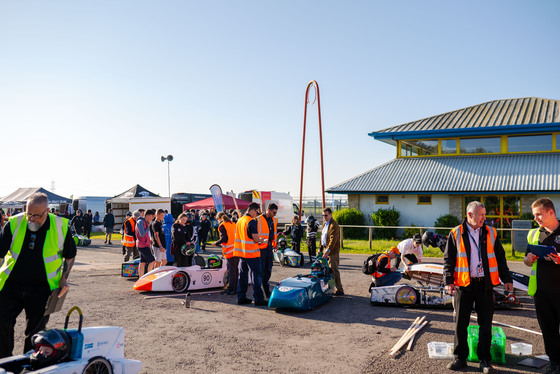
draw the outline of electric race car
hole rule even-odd
[[[223,263],[222,259],[215,255],[207,258],[208,265],[204,266],[196,265],[188,267],[162,266],[147,273],[136,281],[133,288],[138,291],[149,291],[164,292],[169,291],[180,292],[204,289],[224,287],[227,281],[227,268]]]
[[[409,265],[409,271],[403,274],[403,278],[416,282],[413,284],[400,284],[382,287],[370,287],[371,296],[369,301],[373,304],[412,306],[452,307],[452,296],[445,293],[445,285],[443,271],[443,264],[435,263],[418,263]],[[510,294],[506,294],[503,287],[499,286],[494,288],[494,306],[497,308],[511,308],[521,305],[516,296],[527,295],[529,276],[509,271],[513,281],[514,291]]]
[[[67,315],[64,329],[53,329],[39,332],[33,336],[32,340],[35,350],[22,355],[18,355],[0,359],[0,374],[9,373],[18,374],[22,373],[55,374],[136,374],[142,369],[142,362],[124,358],[124,329],[120,327],[87,327],[82,329],[82,314],[78,307],[73,307]],[[76,309],[80,315],[79,329],[67,329],[69,315]]]
[[[287,246],[287,241],[284,237],[278,238],[278,248],[273,250],[273,254],[274,260],[282,266],[301,267],[304,263],[304,258],[302,254],[298,253]]]
[[[334,294],[335,285],[334,276],[329,270],[325,259],[319,259],[313,263],[311,274],[307,275],[300,274],[283,280],[276,285],[271,294],[268,307],[272,308],[303,311],[312,309],[330,300]]]

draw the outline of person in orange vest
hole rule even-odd
[[[238,305],[251,304],[252,300],[246,297],[248,285],[248,274],[250,269],[253,276],[253,296],[255,300],[255,306],[266,306],[269,304],[265,301],[262,286],[262,267],[260,246],[267,242],[259,237],[256,238],[249,233],[248,229],[249,223],[260,214],[260,206],[256,203],[250,203],[246,214],[239,218],[236,226],[233,257],[240,257],[240,270],[237,289]]]
[[[461,225],[454,228],[448,236],[447,244],[444,254],[444,274],[447,293],[455,295],[455,302],[454,307],[456,315],[454,360],[446,366],[451,370],[458,370],[467,366],[466,360],[469,353],[467,329],[469,324],[473,304],[478,317],[479,335],[477,354],[480,361],[480,368],[483,373],[497,373],[496,369],[491,365],[491,333],[494,308],[493,297],[493,287],[499,285],[502,279],[506,291],[513,291],[513,285],[506,259],[504,250],[498,238],[496,229],[485,224],[486,214],[485,206],[480,202],[474,201],[469,203],[466,209],[467,216]]]
[[[377,264],[377,269],[372,276],[374,280],[374,284],[376,287],[387,286],[391,286],[399,282],[402,278],[402,273],[397,270],[398,265],[393,267],[390,260],[397,259],[397,263],[399,262],[398,257],[400,255],[400,251],[397,247],[393,246],[390,250],[386,252],[381,254],[376,260]]]
[[[126,262],[132,259],[139,257],[139,253],[136,246],[136,236],[135,231],[136,221],[140,215],[140,211],[136,211],[133,213],[127,213],[127,218],[123,224],[123,235],[122,239],[123,247],[123,255],[125,255],[124,260]]]
[[[219,212],[216,218],[220,224],[218,228],[221,238],[212,245],[216,246],[221,244],[224,257],[227,261],[228,281],[227,289],[222,293],[228,295],[233,295],[237,293],[237,282],[239,273],[238,269],[239,265],[239,257],[233,257],[236,226],[224,212]]]
[[[269,282],[273,266],[273,251],[277,246],[277,229],[278,219],[275,217],[279,207],[274,203],[270,203],[265,213],[258,216],[249,223],[248,231],[256,242],[260,240],[262,244],[260,246],[260,254],[262,265],[263,278],[262,283],[265,296],[269,298],[271,294]]]

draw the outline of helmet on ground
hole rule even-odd
[[[221,268],[222,266],[222,261],[217,255],[213,255],[208,257],[207,262],[209,268]]]
[[[32,337],[31,341],[35,349],[34,353],[30,356],[30,363],[35,370],[62,362],[69,357],[71,349],[71,340],[67,332],[63,330],[51,329],[52,330],[41,331]]]
[[[321,276],[325,276],[326,272],[326,268],[323,262],[319,260],[317,260],[312,264],[311,269],[311,274],[314,276],[320,277]]]

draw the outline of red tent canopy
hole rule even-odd
[[[212,197],[183,205],[183,210],[192,209],[206,209],[215,208],[214,202]],[[234,209],[236,208],[232,197],[228,195],[222,195],[222,198],[225,209]],[[244,201],[246,200],[235,199],[240,210],[246,210],[251,202]]]

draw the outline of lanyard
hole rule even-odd
[[[468,230],[468,234],[472,240],[472,241],[475,245],[478,251],[478,256],[480,264],[482,261],[481,254],[481,250],[480,243],[477,243],[474,238]]]

